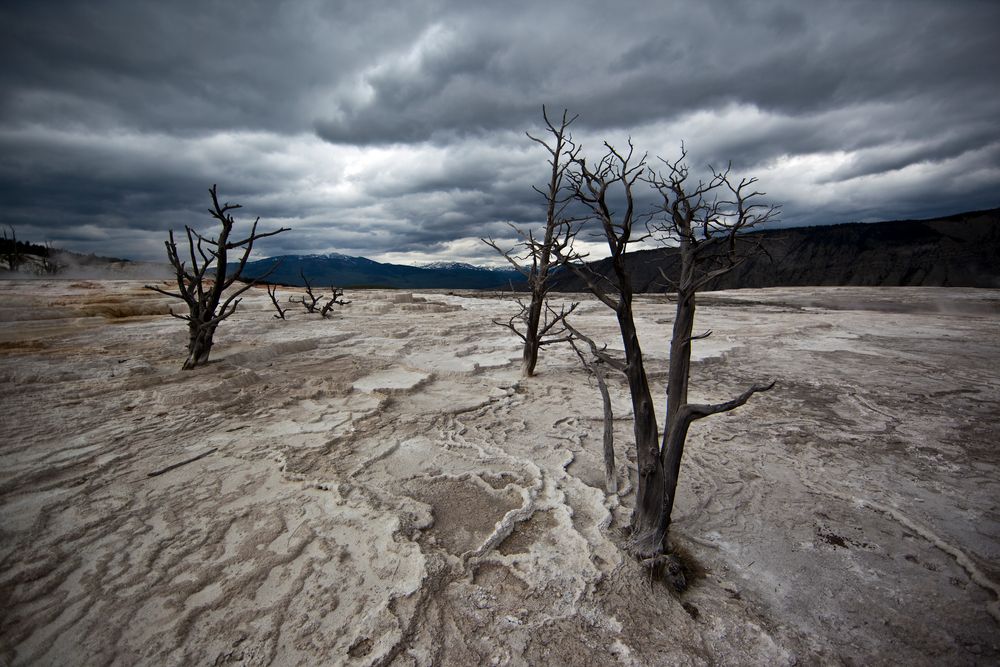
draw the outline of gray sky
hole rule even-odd
[[[243,204],[246,221],[259,214],[264,230],[285,224],[294,231],[261,242],[262,254],[338,252],[403,263],[449,260],[495,263],[495,254],[478,240],[482,235],[511,238],[506,222],[531,226],[545,214],[531,186],[545,181],[546,154],[523,134],[540,131],[541,105],[578,114],[573,138],[595,156],[603,140],[621,143],[630,135],[640,150],[672,159],[684,141],[692,167],[731,161],[739,174],[757,176],[787,225],[919,217],[1000,206],[1000,4],[994,0],[618,2],[435,2],[209,0],[164,2],[39,0],[0,3],[0,223],[14,225],[20,238],[85,252],[141,259],[162,259],[166,229],[209,225],[207,189],[216,182],[224,199]]]

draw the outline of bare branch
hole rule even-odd
[[[277,298],[276,291],[277,285],[266,285],[267,292],[277,312],[274,316],[277,319],[285,320],[286,310],[282,308]]]
[[[682,409],[686,415],[689,415],[691,420],[701,419],[712,415],[733,410],[743,405],[756,393],[769,391],[776,386],[776,381],[772,381],[769,385],[754,385],[748,389],[739,396],[729,401],[715,404],[687,404]]]
[[[332,295],[327,302],[321,309],[320,313],[323,318],[327,318],[329,313],[335,305],[347,305],[352,302],[343,300],[344,290],[333,286],[330,287]]]
[[[300,276],[305,286],[306,292],[306,296],[300,296],[297,300],[293,297],[289,297],[289,302],[303,305],[307,313],[313,313],[317,312],[317,304],[322,299],[322,295],[318,295],[313,292],[312,286],[302,269],[300,269]]]
[[[564,325],[571,335],[573,339],[579,340],[587,344],[590,349],[592,356],[612,368],[621,372],[625,372],[626,366],[625,361],[613,357],[607,354],[607,346],[605,345],[598,347],[595,341],[581,332],[566,321]]]
[[[526,277],[526,279],[530,279],[531,274],[531,270],[523,265],[518,257],[514,254],[513,249],[505,250],[500,247],[491,237],[479,239],[484,243],[496,250],[507,262],[511,264],[513,268]]]
[[[709,337],[713,334],[713,330],[709,330],[704,333],[686,338],[685,340],[688,344],[693,341],[705,339]]]
[[[144,285],[144,288],[160,293],[167,296],[180,299],[184,299],[184,295],[177,293],[168,291],[156,286],[148,285]]]

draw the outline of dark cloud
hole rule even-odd
[[[639,149],[672,158],[685,140],[693,167],[727,164],[759,176],[766,190],[785,205],[785,224],[910,217],[997,206],[1000,181],[1000,52],[994,45],[1000,5],[991,1],[762,2],[515,2],[472,6],[463,0],[385,3],[301,1],[97,2],[3,3],[0,10],[0,217],[22,236],[110,254],[153,257],[167,228],[206,224],[207,187],[212,184],[266,224],[293,226],[294,232],[269,239],[268,252],[343,252],[393,258],[490,258],[477,237],[512,238],[507,222],[531,226],[543,213],[531,185],[545,180],[545,154],[522,133],[539,130],[541,104],[581,114],[573,133],[588,151],[633,136]]]

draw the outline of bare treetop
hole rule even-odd
[[[759,201],[766,193],[753,188],[759,179],[752,177],[733,178],[731,163],[723,170],[718,170],[709,165],[710,179],[691,184],[686,150],[682,144],[680,156],[675,161],[659,160],[665,168],[664,173],[649,168],[645,178],[660,196],[659,216],[651,218],[648,228],[655,236],[681,244],[690,255],[690,275],[681,275],[677,280],[663,276],[676,290],[698,290],[720,276],[731,271],[764,250],[759,239],[746,238],[745,233],[758,226],[777,218],[781,207]]]

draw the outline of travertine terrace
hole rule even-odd
[[[690,567],[691,588],[678,596],[620,551],[633,488],[625,481],[618,496],[603,492],[600,397],[570,350],[547,349],[532,380],[520,380],[518,341],[490,321],[512,311],[512,303],[489,295],[361,291],[329,321],[291,310],[288,321],[275,320],[264,289],[254,290],[217,334],[212,364],[182,373],[186,327],[166,314],[170,301],[142,289],[138,281],[0,281],[0,375],[3,379],[0,451],[0,662],[14,664],[393,664],[398,665],[948,663],[994,664],[1000,655],[1000,458],[1000,290],[807,288],[723,292],[705,295],[696,326],[716,333],[697,347],[692,399],[727,399],[752,382],[777,378],[779,387],[731,414],[697,423],[690,436],[672,538]],[[648,365],[662,403],[664,356],[672,309],[663,296],[645,296],[636,306]],[[617,348],[615,323],[605,308],[585,296],[565,296],[584,301],[574,322],[593,336]],[[622,480],[633,474],[627,396],[622,382],[614,382],[616,435]],[[208,451],[196,461],[150,476]]]

